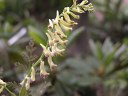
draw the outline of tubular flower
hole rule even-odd
[[[49,18],[49,23],[48,28],[53,28],[53,23]]]
[[[24,86],[26,83],[27,79],[31,77],[27,77],[29,76],[27,74],[22,82],[20,82],[20,85]],[[25,87],[26,87],[27,86],[25,86]]]
[[[58,55],[62,55],[60,54],[62,53],[66,50],[64,49],[60,49],[56,46],[58,45],[56,43],[52,48],[52,56]]]
[[[24,79],[20,84],[21,85],[25,87],[27,91],[28,89],[29,91],[31,81],[31,77],[30,76],[29,78],[27,74]]]
[[[68,23],[66,21],[65,22],[63,17],[62,16],[59,20],[60,24],[61,24],[65,26],[70,27],[74,24]]]
[[[55,70],[57,66],[57,65],[53,63],[52,58],[50,55],[48,58],[48,62],[51,70]]]
[[[66,38],[67,36],[66,37],[65,32],[64,34],[61,27],[58,23],[55,25],[55,29],[56,31],[54,32],[62,38]]]
[[[6,81],[5,83],[4,81],[0,79],[0,85],[6,85]]]
[[[34,81],[35,81],[35,70],[33,66],[31,69],[31,80]]]
[[[65,7],[62,13],[60,15],[58,9],[56,13],[56,18],[54,19],[49,19],[48,32],[47,30],[46,35],[48,39],[48,43],[47,48],[45,45],[41,44],[39,45],[41,45],[43,49],[43,53],[45,57],[47,57],[48,62],[51,70],[55,69],[58,66],[53,62],[52,58],[57,55],[60,55],[66,50],[64,49],[67,42],[68,42],[67,38],[66,31],[70,31],[72,30],[72,26],[78,24],[75,21],[71,20],[72,17],[76,19],[78,19],[81,17],[77,14],[80,13],[85,13],[83,12],[88,11],[92,12],[93,11],[93,7],[91,3],[87,4],[88,2],[88,0],[83,0],[81,3],[77,4],[77,0],[73,0],[73,5],[70,7]],[[42,73],[45,74],[49,74],[45,71],[44,67],[44,63],[41,63],[40,67],[41,65],[40,71],[41,69],[41,75]]]
[[[3,85],[0,89],[0,93],[4,90],[4,86]]]
[[[47,48],[42,44],[40,44],[43,49],[43,52],[46,57],[49,57],[51,55],[49,47]]]
[[[46,72],[44,64],[44,61],[41,61],[40,66],[40,76],[43,76],[44,79],[46,77],[50,74]]]
[[[5,85],[6,87],[6,82],[4,82],[4,81],[0,79],[0,93],[3,91],[4,87]]]
[[[47,33],[46,34],[49,40],[49,44],[50,46],[54,46],[54,41],[50,35],[51,34]]]
[[[25,79],[24,77],[24,80],[21,82],[20,83],[21,86],[24,86],[25,82],[26,77]]]
[[[26,90],[29,90],[30,88],[30,82],[31,78],[29,77],[27,77],[26,80],[26,85],[25,83]]]

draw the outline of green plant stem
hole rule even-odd
[[[31,66],[34,67],[35,67],[39,65],[42,59],[43,57],[44,59],[44,54],[42,53],[38,60]],[[28,76],[30,76],[31,72],[31,67],[28,72]],[[46,47],[48,47],[48,43],[47,41]]]
[[[44,54],[41,54],[40,58],[31,66],[35,67],[38,66],[38,63],[39,65],[41,60],[44,56]],[[26,84],[22,84],[24,85],[21,87],[20,94],[20,96],[24,96],[25,92],[25,90],[24,86]],[[31,74],[31,67],[28,72],[28,76],[32,75]],[[24,83],[27,81],[25,79],[25,82]]]
[[[37,64],[40,64],[41,60],[44,56],[44,54],[41,54],[40,58],[31,66],[35,67],[39,65]],[[28,73],[28,77],[31,73],[31,68]]]
[[[4,87],[11,95],[12,96],[17,96],[12,92],[11,92],[5,85]]]

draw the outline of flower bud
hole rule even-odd
[[[54,40],[53,42],[52,38],[49,33],[46,33],[47,37],[48,37],[49,45],[52,46],[54,45]]]
[[[54,38],[54,32],[51,32],[51,30],[48,30],[48,34],[52,37],[53,40]]]
[[[87,5],[81,7],[85,10],[83,11],[87,11],[88,9],[89,12],[93,12],[94,10],[94,8],[92,4],[90,3]]]
[[[20,84],[22,87],[25,83],[25,78],[21,83],[20,81]]]
[[[88,10],[89,12],[93,12],[94,10],[94,8],[92,4],[90,4],[92,3],[88,4],[89,8]]]
[[[84,0],[78,5],[82,6],[88,3],[88,0]]]
[[[69,23],[65,21],[64,20],[62,16],[59,21],[61,22],[59,23],[64,25],[65,26],[70,27],[74,24]]]
[[[69,12],[70,15],[76,19],[79,19],[80,18],[79,15],[75,15],[73,12]]]
[[[77,23],[73,21],[70,19],[70,17],[68,13],[71,11],[67,9],[70,9],[68,7],[66,8],[65,9],[66,12],[63,13],[64,19],[65,19],[67,23],[69,23],[73,25]]]
[[[49,23],[48,28],[53,28],[53,23],[49,18]]]
[[[83,13],[85,12],[81,9],[79,8],[81,7],[75,7],[77,8],[72,8],[72,11],[78,13]]]
[[[67,22],[69,23],[73,22],[70,18],[68,14],[66,13],[64,13],[64,17]]]
[[[66,26],[60,23],[60,24],[63,29],[63,30],[67,31],[71,31],[72,29],[72,27]]]
[[[59,20],[59,11],[57,9],[56,16],[55,20]]]

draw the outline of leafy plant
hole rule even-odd
[[[40,64],[40,77],[41,75],[44,79],[45,78],[49,75],[48,71],[47,73],[45,67],[44,63],[45,63],[43,59],[46,58],[49,65],[51,71],[55,71],[57,66],[53,61],[52,59],[57,55],[61,55],[65,50],[66,44],[68,40],[66,39],[68,38],[65,32],[68,31],[72,30],[72,26],[77,24],[76,22],[71,19],[71,17],[76,18],[74,19],[79,19],[79,15],[76,15],[76,13],[84,13],[86,11],[92,12],[93,11],[93,7],[91,3],[87,3],[89,2],[86,0],[84,0],[80,3],[78,5],[76,0],[73,0],[73,5],[70,7],[65,7],[62,13],[60,15],[58,10],[55,19],[49,19],[49,23],[47,32],[46,33],[47,39],[48,37],[47,44],[43,44],[40,42],[41,47],[43,48],[43,52],[42,52],[40,57],[35,61],[35,56],[33,57],[32,53],[34,48],[32,47],[34,46],[32,42],[29,43],[29,46],[26,47],[27,51],[27,55],[26,53],[25,56],[28,60],[29,65],[28,68],[27,73],[24,78],[22,82],[19,84],[21,84],[21,88],[19,94],[19,96],[30,96],[30,92],[29,92],[31,80],[32,81],[34,82],[36,79],[36,70],[39,66]],[[12,96],[16,96],[16,94],[9,89],[7,85],[7,83],[0,79],[1,91],[2,93],[3,89],[6,89]],[[36,62],[33,62],[34,61]]]

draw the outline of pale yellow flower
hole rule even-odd
[[[4,86],[1,86],[0,90],[0,94],[3,90],[4,88]]]
[[[49,45],[52,46],[54,45],[54,41],[50,35],[51,34],[47,33],[46,34],[48,38]]]
[[[76,19],[79,19],[81,17],[79,15],[75,15],[73,12],[69,12],[70,15]]]
[[[64,24],[63,25],[68,27],[72,27],[73,24],[66,22],[62,16],[59,20],[60,24]]]
[[[49,57],[51,54],[49,47],[47,48],[42,44],[40,44],[43,49],[43,52],[46,57]]]
[[[57,35],[58,35],[62,38],[66,38],[67,37],[62,30],[62,29],[58,23],[55,25],[55,30],[57,31],[55,31]]]
[[[1,89],[0,87],[0,93],[3,91],[4,87],[5,85],[6,87],[6,82],[4,82],[1,78],[0,80],[0,85]]]
[[[71,11],[79,13],[84,13],[84,11],[79,7],[75,7],[71,9],[73,10]]]
[[[54,44],[54,46],[52,46],[51,50],[52,48],[52,56],[58,55],[62,55],[60,54],[62,53],[66,50],[64,49],[59,49],[57,46],[57,44]]]
[[[0,85],[6,85],[6,81],[5,83],[1,78],[0,80]]]
[[[72,23],[75,21],[72,21],[67,13],[68,12],[64,12],[63,14],[66,21],[66,22],[74,24]]]
[[[73,5],[76,6],[76,4],[77,0],[73,0]]]
[[[72,27],[66,26],[61,23],[60,24],[63,30],[67,31],[71,31],[72,29]]]
[[[53,63],[52,58],[50,55],[48,58],[48,63],[50,67],[51,70],[55,70],[57,66],[57,65]]]
[[[46,72],[44,64],[44,61],[41,61],[40,66],[40,76],[43,76],[44,79],[46,77],[50,74]]]
[[[66,46],[64,45],[66,44],[68,40],[62,40],[56,33],[55,35],[55,40],[59,42],[58,43],[62,45],[62,46]]]
[[[83,6],[88,3],[88,0],[83,0],[79,5],[79,6]]]
[[[26,90],[29,90],[30,88],[30,84],[31,78],[29,77],[25,78],[27,79],[26,82],[25,86]]]
[[[51,28],[49,29],[53,28],[53,24],[52,20],[49,19],[49,23],[48,28]]]
[[[33,66],[31,69],[31,80],[34,81],[35,81],[35,68]]]

